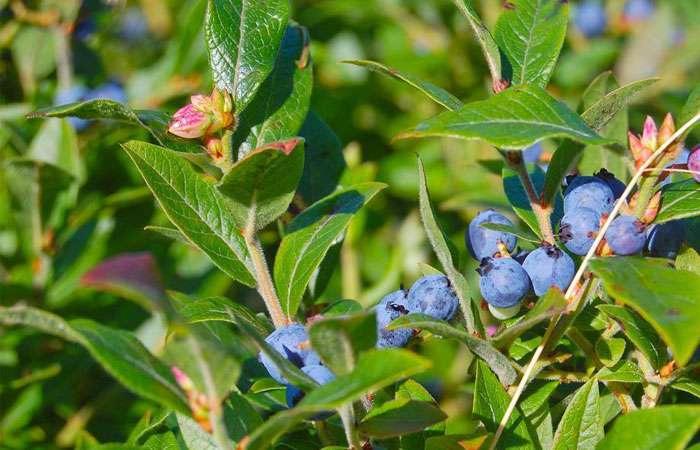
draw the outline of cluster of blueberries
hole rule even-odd
[[[500,319],[511,317],[519,311],[521,302],[533,291],[538,296],[543,295],[552,286],[565,290],[573,279],[576,268],[573,258],[565,251],[555,245],[545,242],[531,252],[519,251],[513,254],[516,249],[516,237],[508,232],[482,227],[488,223],[499,225],[513,226],[512,222],[505,216],[493,210],[487,210],[479,213],[469,225],[465,238],[468,251],[481,263],[477,271],[480,275],[480,291],[493,315]],[[595,241],[602,223],[614,207],[615,201],[624,193],[625,185],[608,171],[602,169],[593,176],[580,176],[570,177],[564,193],[564,215],[561,220],[557,236],[558,240],[570,253],[581,256],[587,254]],[[650,226],[640,220],[636,216],[621,214],[613,220],[604,236],[606,244],[614,255],[634,255],[646,250],[650,255],[672,258],[676,256],[684,239],[684,225],[676,221]]]
[[[613,208],[615,202],[623,193],[625,185],[612,174],[603,169],[593,176],[576,176],[569,184],[564,194],[564,215],[560,224],[558,238],[570,252],[577,255],[585,255],[592,246],[602,223]],[[635,216],[622,214],[615,218],[605,234],[605,241],[612,252],[617,255],[634,255],[640,253],[646,248],[650,255],[673,258],[677,254],[684,239],[684,228],[681,222],[672,221],[650,227]]]
[[[512,221],[494,210],[481,211],[469,225],[465,238],[468,251],[481,263],[477,271],[480,276],[480,291],[494,317],[501,319],[511,317],[517,313],[521,303],[532,289],[536,295],[543,295],[552,285],[564,290],[572,280],[575,272],[574,260],[564,251],[546,242],[531,252],[519,252],[510,257],[516,246],[516,236],[506,232],[484,228],[482,224],[488,223],[512,226]]]
[[[413,334],[413,330],[409,329],[387,330],[386,326],[393,320],[400,316],[413,312],[419,312],[440,320],[450,320],[455,314],[458,307],[458,299],[447,278],[441,275],[430,275],[419,279],[407,293],[402,289],[391,293],[384,297],[376,308],[377,334],[377,348],[401,347],[406,345]],[[281,355],[299,368],[312,379],[321,385],[335,379],[334,375],[322,362],[318,354],[311,348],[307,331],[303,325],[296,323],[277,329],[264,340]],[[303,397],[303,392],[297,387],[289,383],[272,360],[261,352],[259,359],[271,377],[280,383],[286,385],[286,402],[290,408],[297,404]]]

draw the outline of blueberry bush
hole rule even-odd
[[[0,86],[0,432],[0,448],[252,450],[263,449],[700,449],[700,146],[694,128],[700,120],[699,16],[698,2],[518,0],[505,1],[217,0],[117,2],[0,0]]]

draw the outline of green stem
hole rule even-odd
[[[338,411],[340,417],[343,424],[344,429],[349,449],[356,450],[361,450],[362,446],[355,425],[354,412],[352,408],[352,404],[341,407]]]
[[[253,263],[255,274],[257,289],[264,301],[269,314],[276,328],[280,328],[290,323],[282,310],[280,302],[275,289],[261,245],[258,239],[253,236],[246,234],[245,241]]]
[[[552,208],[549,206],[543,206],[539,195],[536,190],[528,172],[524,161],[521,152],[506,152],[506,162],[510,168],[516,172],[526,193],[532,210],[536,218],[541,233],[544,240],[550,244],[554,244],[554,239],[551,221]]]

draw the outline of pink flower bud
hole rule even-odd
[[[192,382],[188,376],[181,370],[175,366],[171,366],[171,370],[177,383],[184,391],[188,392],[193,390],[194,386]]]
[[[211,98],[208,96],[200,94],[196,95],[191,95],[190,100],[195,109],[204,113],[210,113],[213,109],[213,104]]]
[[[202,137],[213,122],[210,115],[199,110],[192,104],[188,104],[177,111],[174,115],[168,127],[169,132],[179,137],[191,139]]]
[[[213,160],[218,161],[224,157],[224,150],[223,143],[220,138],[214,137],[205,138],[205,144],[207,148],[207,152]]]
[[[646,147],[652,151],[656,149],[657,143],[657,139],[658,133],[656,124],[653,119],[649,116],[647,116],[644,125],[641,142]]]

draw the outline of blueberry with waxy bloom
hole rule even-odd
[[[687,165],[689,170],[693,172],[692,175],[696,181],[700,182],[700,145],[698,145],[693,148],[688,156]]]

